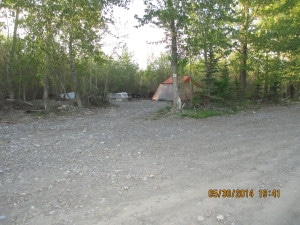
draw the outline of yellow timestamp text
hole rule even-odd
[[[280,189],[275,189],[271,190],[267,189],[259,189],[259,197],[262,198],[274,197],[275,198],[280,198]]]
[[[255,193],[253,189],[209,189],[208,192],[208,197],[211,198],[253,198],[255,195]],[[276,198],[280,198],[280,193],[281,195],[280,189],[259,189],[258,192],[258,196],[261,198],[267,198],[271,197]]]
[[[209,189],[208,192],[208,197],[213,198],[250,198],[248,197],[253,198],[254,196],[254,190],[252,189]]]

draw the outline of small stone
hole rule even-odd
[[[4,220],[6,217],[4,215],[0,215],[0,220]]]
[[[124,186],[123,188],[124,190],[128,190],[130,188],[128,186]]]
[[[218,221],[220,221],[224,220],[224,216],[222,215],[218,215],[217,218]]]
[[[197,219],[199,221],[204,221],[204,217],[202,216],[198,216]]]
[[[150,174],[149,177],[150,178],[154,178],[156,176],[154,174]]]
[[[56,211],[51,211],[50,210],[49,215],[53,215],[55,212]]]

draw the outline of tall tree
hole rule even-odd
[[[3,7],[10,11],[14,16],[13,21],[14,19],[13,28],[13,32],[11,45],[9,53],[9,56],[7,57],[6,66],[6,74],[9,92],[9,94],[10,100],[14,101],[15,99],[15,93],[13,73],[13,69],[15,62],[16,46],[18,38],[17,37],[19,24],[19,20],[20,12],[22,9],[22,1],[18,0],[3,0],[5,1],[1,2],[1,7]]]
[[[43,55],[43,59],[41,59],[41,63],[39,66],[39,73],[43,75],[43,85],[44,89],[43,92],[44,108],[46,112],[50,112],[49,99],[49,82],[51,71],[52,64],[51,63],[53,47],[55,42],[54,38],[59,29],[59,16],[58,18],[59,10],[59,4],[58,0],[53,1],[51,0],[46,0],[42,2],[37,0],[35,1],[31,1],[29,11],[29,15],[27,19],[27,24],[30,31],[29,35],[34,43],[35,47],[39,47],[42,51]]]
[[[287,95],[292,98],[298,93],[294,90],[298,85],[298,90],[300,86],[300,69],[299,65],[300,41],[300,30],[299,26],[300,22],[300,2],[296,0],[291,0],[285,1],[281,0],[274,2],[267,2],[261,9],[259,13],[258,29],[255,34],[255,39],[256,41],[254,46],[257,54],[263,55],[263,59],[259,63],[264,66],[262,72],[263,78],[262,80],[265,85],[264,91],[266,96],[270,90],[271,98],[277,100],[280,91],[278,87],[276,92],[276,86],[286,81],[288,86]]]
[[[239,49],[238,47],[239,63],[239,80],[241,93],[241,97],[244,97],[246,89],[249,66],[248,64],[249,54],[249,46],[255,42],[252,38],[255,28],[256,28],[260,10],[269,0],[237,0],[235,7],[235,21],[234,26],[236,30],[236,35],[235,37],[238,41]]]
[[[241,17],[240,40],[240,68],[240,81],[242,90],[245,90],[247,82],[246,80],[247,78],[247,70],[248,50],[248,35],[250,23],[250,7],[249,2],[250,1],[246,0],[244,1],[240,1],[241,9]]]
[[[231,32],[231,28],[227,24],[231,22],[232,10],[232,6],[233,2],[229,0],[228,1],[210,0],[205,0],[199,1],[193,0],[190,1],[188,13],[189,17],[185,31],[187,38],[186,37],[187,51],[189,52],[189,56],[194,58],[203,60],[205,69],[205,77],[204,81],[205,85],[205,94],[210,96],[213,91],[214,79],[214,74],[218,70],[217,66],[218,62],[222,57],[226,57],[230,53],[229,36]]]
[[[78,82],[78,73],[76,67],[75,60],[76,58],[82,50],[89,51],[93,51],[94,47],[94,42],[97,38],[97,31],[103,28],[104,24],[102,15],[103,6],[103,2],[94,0],[90,1],[80,0],[70,0],[66,1],[60,1],[61,7],[60,11],[61,31],[60,38],[66,43],[68,51],[70,72],[73,80],[73,90],[76,94],[76,98],[78,107],[82,109],[82,106]]]
[[[186,19],[185,8],[185,3],[188,1],[180,0],[145,0],[144,2],[146,6],[145,13],[143,17],[138,17],[136,14],[135,18],[139,21],[141,26],[146,24],[151,23],[165,30],[167,35],[170,39],[171,45],[170,44],[171,56],[171,66],[173,81],[173,95],[174,93],[173,102],[173,109],[175,112],[181,110],[181,100],[179,95],[178,82],[178,56],[179,38],[183,31],[184,25]]]
[[[105,28],[106,21],[113,19],[106,16],[110,16],[109,12],[114,4],[115,5],[125,7],[128,2],[127,0],[92,0],[88,1],[84,0],[69,0],[67,1],[60,1],[61,7],[61,11],[60,16],[62,24],[62,32],[60,37],[63,41],[67,43],[68,49],[70,71],[73,79],[73,89],[76,94],[76,98],[77,102],[79,108],[83,107],[82,106],[78,81],[78,73],[76,67],[75,58],[83,51],[92,53],[95,49],[95,44],[97,43],[97,39],[100,39],[99,35],[99,31]]]

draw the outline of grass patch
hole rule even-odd
[[[238,102],[230,101],[232,102],[228,102],[216,103],[217,102],[211,103],[205,107],[201,106],[197,108],[192,108],[184,109],[180,114],[180,116],[184,117],[188,117],[198,119],[216,116],[221,116],[234,114],[244,110],[256,110],[260,108],[262,104],[255,103],[251,101],[242,101]]]
[[[184,117],[188,117],[198,119],[210,117],[217,116],[219,116],[233,114],[233,111],[222,110],[218,109],[194,109],[185,109],[187,110],[182,110],[184,111],[180,113],[180,116]]]
[[[162,117],[170,113],[172,108],[172,106],[170,105],[167,106],[160,109],[156,112],[156,115],[154,119],[159,119],[157,118]]]
[[[178,116],[183,117],[185,117],[200,119],[210,117],[218,116],[222,116],[235,114],[241,111],[248,110],[257,110],[259,109],[264,105],[259,102],[249,101],[251,100],[247,100],[243,101],[231,101],[215,102],[211,102],[207,105],[188,106],[188,108],[184,108],[181,112],[175,114]],[[152,119],[157,119],[161,118],[165,116],[172,115],[172,105],[169,105],[165,107],[160,109],[156,112],[156,116]]]

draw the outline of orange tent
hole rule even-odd
[[[173,78],[171,77],[169,78],[160,84],[152,98],[152,100],[157,101],[173,101]],[[182,100],[188,100],[191,98],[192,94],[192,90],[190,82],[191,78],[190,76],[180,76],[182,77],[178,77],[179,88],[180,96]]]

